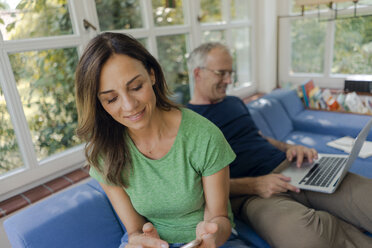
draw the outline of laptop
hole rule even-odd
[[[314,163],[304,162],[299,169],[294,161],[285,169],[280,173],[291,178],[291,184],[301,189],[327,193],[333,193],[337,188],[357,157],[370,130],[372,125],[372,120],[371,118],[358,135],[354,143],[351,151],[349,155],[335,154],[318,154],[318,159],[312,162]]]

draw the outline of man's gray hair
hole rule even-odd
[[[208,54],[212,49],[217,48],[217,47],[225,50],[229,53],[230,53],[229,48],[223,44],[218,42],[209,42],[201,45],[193,50],[190,54],[187,60],[189,72],[193,73],[194,69],[200,67],[204,67],[206,62],[206,59]]]

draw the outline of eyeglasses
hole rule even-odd
[[[234,80],[235,76],[235,71],[223,70],[214,70],[204,67],[200,67],[200,69],[208,70],[209,71],[213,73],[217,76],[223,79],[229,79]]]

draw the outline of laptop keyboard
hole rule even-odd
[[[306,185],[319,186],[324,187],[328,187],[329,185],[347,160],[347,158],[341,157],[322,157],[313,167],[307,174],[300,182],[300,184],[303,183]]]

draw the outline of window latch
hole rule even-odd
[[[83,19],[83,24],[85,29],[88,30],[86,29],[91,28],[96,31],[97,29],[95,26],[85,19]]]

